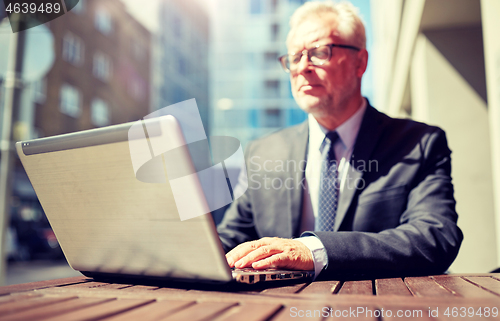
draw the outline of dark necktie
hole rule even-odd
[[[337,132],[328,132],[320,148],[322,155],[319,200],[318,215],[315,222],[315,231],[333,231],[335,222],[335,218],[337,210],[339,191],[339,184],[337,163],[334,149],[334,145],[339,136]]]

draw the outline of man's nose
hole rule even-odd
[[[311,64],[308,57],[308,53],[306,50],[302,55],[298,64],[297,65],[296,73],[300,74],[301,73],[310,71],[310,68]]]

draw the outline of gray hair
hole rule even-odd
[[[287,38],[287,44],[291,40],[292,32],[304,21],[314,15],[319,16],[330,13],[335,14],[338,22],[337,30],[342,38],[353,40],[355,45],[361,48],[366,48],[366,38],[364,25],[359,15],[359,9],[351,3],[346,1],[338,3],[334,3],[333,1],[328,1],[320,2],[314,1],[312,2],[306,2],[294,12],[290,19],[290,31]]]

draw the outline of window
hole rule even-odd
[[[273,14],[277,13],[278,5],[278,0],[271,0],[271,13]]]
[[[261,0],[250,0],[250,13],[253,14],[260,14],[261,12]]]
[[[144,100],[146,96],[147,86],[146,87],[146,82],[140,76],[137,75],[133,76],[129,79],[129,91],[131,95],[135,100],[140,101]]]
[[[273,68],[271,67],[279,68],[280,66],[278,60],[278,53],[276,52],[265,52],[264,55],[264,59],[266,67],[267,68]]]
[[[47,79],[43,78],[39,80],[38,80],[33,83],[33,101],[40,104],[45,102],[46,98],[46,90],[47,92],[46,84],[46,80]]]
[[[278,41],[279,39],[279,25],[277,24],[272,24],[271,27],[271,41]]]
[[[281,117],[281,110],[279,109],[266,109],[264,112],[263,127],[280,127],[282,126]]]
[[[268,80],[264,82],[265,88],[264,87],[265,98],[278,98],[280,95],[280,84],[279,80]]]
[[[99,127],[109,125],[110,123],[110,114],[108,105],[101,99],[96,98],[92,101],[91,106],[91,121],[94,125]]]
[[[103,33],[107,35],[111,33],[113,28],[110,14],[104,9],[102,8],[98,8],[97,10],[96,8],[95,21],[95,25],[96,29]]]
[[[172,21],[172,29],[174,34],[177,38],[181,38],[182,36],[182,20],[177,16],[173,16]]]
[[[93,75],[97,78],[105,82],[109,80],[111,75],[111,62],[108,56],[102,53],[96,53],[95,55],[94,53],[93,66]]]
[[[248,111],[249,125],[250,127],[254,128],[258,128],[259,126],[259,121],[258,112],[260,112],[256,109],[251,109]]]
[[[201,60],[202,60],[202,56],[201,53],[204,52],[204,48],[203,43],[199,38],[197,34],[193,31],[190,38],[190,50],[192,54],[196,56],[196,59]]]
[[[67,84],[65,84],[61,87],[60,94],[60,111],[65,114],[72,117],[77,118],[81,113],[81,96],[79,91],[77,88]]]
[[[185,60],[183,56],[182,55],[178,55],[177,58],[177,70],[179,74],[183,75],[187,75],[187,65]]]
[[[84,45],[81,39],[70,33],[67,33],[63,39],[63,59],[71,64],[79,66],[83,64],[84,58]]]
[[[131,42],[131,48],[132,54],[135,59],[139,61],[144,61],[144,59],[146,56],[146,51],[143,44],[140,41],[132,39]]]
[[[170,54],[170,61],[172,62],[175,69],[179,74],[183,75],[187,75],[187,68],[186,61],[182,53],[176,49],[172,47]]]

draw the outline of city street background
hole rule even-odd
[[[307,116],[296,104],[291,93],[289,75],[282,70],[277,58],[287,52],[285,40],[288,32],[290,15],[306,0],[80,0],[72,10],[58,18],[22,33],[13,34],[5,13],[4,2],[0,0],[0,164],[9,170],[0,179],[6,186],[0,189],[0,229],[0,238],[7,263],[7,274],[0,263],[0,285],[79,275],[67,266],[56,238],[20,161],[11,148],[17,142],[136,121],[156,110],[195,97],[207,136],[236,136],[244,149],[251,140],[306,120]],[[500,266],[500,36],[500,0],[350,0],[359,10],[366,27],[369,62],[362,84],[362,92],[374,107],[394,117],[410,118],[441,127],[445,130],[452,155],[452,174],[459,217],[458,224],[465,236],[460,252],[449,271],[460,273],[488,272]],[[24,67],[17,82],[12,78],[13,60],[23,62]],[[236,176],[240,168],[236,164],[225,164],[228,173]],[[212,213],[217,223],[225,213],[222,208]],[[12,47],[12,39],[18,39],[23,46]],[[220,148],[222,156],[228,152]]]
[[[34,260],[36,261],[14,262],[9,262],[7,269],[6,285],[10,285],[17,284],[40,281],[77,276],[82,276],[81,273],[71,269],[65,260]]]

